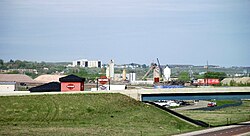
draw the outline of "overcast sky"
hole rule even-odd
[[[7,61],[11,59],[15,59],[35,61],[72,61],[78,59],[101,60],[106,64],[110,59],[114,59],[116,63],[120,64],[133,62],[147,65],[159,58],[162,64],[182,64],[205,65],[207,60],[212,64],[223,66],[250,66],[250,0],[59,0],[0,0],[0,59]]]

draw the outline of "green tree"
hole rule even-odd
[[[178,80],[184,82],[186,82],[190,81],[189,73],[187,72],[181,72],[178,77]]]
[[[226,77],[227,77],[226,73],[224,72],[208,72],[204,74],[204,78],[215,78],[220,80],[220,81],[224,79]]]
[[[5,64],[4,63],[4,62],[1,58],[0,60],[0,66]]]
[[[236,86],[236,81],[232,80],[231,80],[229,84],[231,86]]]
[[[0,69],[5,69],[4,62],[1,58],[0,61]]]

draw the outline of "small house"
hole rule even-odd
[[[84,86],[85,78],[82,78],[75,75],[70,75],[63,77],[58,80],[61,82],[61,92],[76,91],[84,91]]]

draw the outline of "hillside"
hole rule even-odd
[[[0,97],[0,135],[170,135],[186,131],[190,131],[200,129],[178,119],[161,110],[154,107],[134,100],[126,96],[119,94],[61,94],[57,95],[44,95],[22,96],[10,96]]]

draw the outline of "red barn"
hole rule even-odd
[[[58,80],[61,82],[61,92],[76,91],[84,91],[84,86],[85,78],[83,78],[73,75],[68,75],[70,76],[63,77]]]

